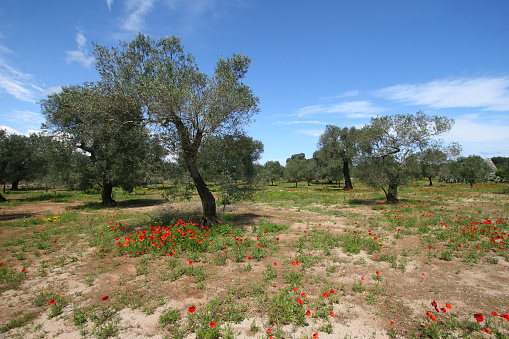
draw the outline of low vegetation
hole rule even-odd
[[[95,203],[97,195],[59,190],[50,195],[43,190],[25,188],[8,194],[10,201],[1,205],[0,268],[0,330],[7,338],[52,337],[64,334],[87,338],[160,336],[170,338],[231,338],[250,336],[257,338],[314,338],[321,337],[348,338],[358,336],[378,338],[473,338],[509,336],[507,268],[509,261],[507,242],[508,184],[435,184],[432,188],[422,181],[401,189],[399,203],[387,205],[383,194],[354,181],[355,189],[341,190],[336,185],[280,183],[259,190],[238,205],[229,205],[222,222],[214,226],[200,226],[200,204],[197,195],[184,203],[164,203],[162,186],[136,188],[131,195],[113,190],[118,206],[108,207]]]

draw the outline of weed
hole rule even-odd
[[[21,327],[31,322],[37,318],[38,317],[38,313],[34,312],[30,312],[22,315],[8,322],[0,327],[0,333],[4,333],[12,329],[16,328]]]
[[[175,323],[180,319],[181,315],[179,310],[170,308],[168,310],[161,314],[158,321],[161,327],[165,327],[170,324],[174,324]]]

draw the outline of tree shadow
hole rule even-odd
[[[167,202],[163,199],[127,199],[129,200],[117,201],[115,204],[109,205],[102,204],[101,202],[91,202],[80,205],[72,208],[75,210],[100,210],[111,209],[116,207],[123,208],[134,208],[149,207],[153,206],[162,205]]]
[[[41,213],[31,213],[27,212],[29,213],[14,213],[4,214],[0,214],[0,222],[6,221],[10,221],[19,219],[32,218],[30,217],[35,216],[38,214],[43,214]]]

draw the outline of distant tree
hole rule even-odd
[[[298,153],[300,154],[295,154],[286,160],[286,166],[284,170],[284,177],[290,182],[295,182],[295,187],[297,187],[299,181],[304,180],[310,185],[311,181],[317,178],[318,168],[317,164],[315,159],[306,159],[304,153]]]
[[[278,162],[280,161],[267,161],[264,166],[265,172],[268,178],[271,182],[271,185],[274,186],[274,181],[280,180],[283,176],[284,171],[284,167]]]
[[[298,182],[304,178],[304,174],[303,169],[306,164],[305,154],[303,152],[299,154],[295,154],[286,160],[286,166],[284,172],[284,177],[290,182],[295,182],[295,187],[298,187]]]
[[[4,186],[4,191],[5,189],[6,173],[5,173],[7,162],[7,157],[6,157],[8,149],[7,146],[7,141],[8,139],[7,134],[4,129],[0,129],[0,182],[5,185]],[[8,201],[7,200],[7,199],[0,194],[0,202]]]
[[[370,124],[364,127],[359,135],[360,147],[362,151],[357,172],[361,180],[374,187],[379,187],[383,189],[388,203],[398,202],[397,195],[398,187],[404,183],[410,173],[415,170],[418,158],[422,153],[431,148],[440,149],[442,143],[436,140],[435,137],[450,130],[453,124],[453,120],[438,116],[427,116],[421,110],[415,114],[385,116],[372,118]]]
[[[337,166],[338,171],[342,167],[345,184],[344,189],[349,189],[353,188],[350,175],[350,165],[354,156],[359,152],[358,147],[358,130],[354,127],[347,128],[347,127],[342,128],[332,125],[327,125],[326,129],[319,139],[318,146],[322,158],[329,159],[329,162],[328,166],[333,168]]]
[[[316,162],[318,169],[318,178],[327,180],[330,184],[335,180],[340,188],[341,185],[342,172],[341,165],[341,160],[330,156],[330,154],[322,149],[319,149],[313,153],[313,158]]]
[[[239,132],[234,133],[236,134],[205,138],[200,148],[197,159],[198,165],[205,179],[215,181],[221,180],[224,175],[228,175],[233,181],[244,181],[248,182],[254,178],[255,172],[255,164],[260,158],[263,151],[263,143]]]
[[[12,134],[8,135],[4,134],[3,140],[2,142],[4,150],[2,156],[2,163],[3,180],[11,183],[11,190],[15,191],[18,190],[19,182],[23,181],[31,181],[37,179],[41,172],[42,168],[42,160],[38,153],[37,145],[39,137],[34,134],[28,137],[23,135]]]
[[[460,146],[454,143],[446,148],[437,148],[431,147],[422,152],[418,157],[418,163],[421,175],[429,180],[429,186],[433,186],[432,179],[439,175],[441,168],[447,165],[449,159],[453,157],[457,157],[461,150]]]
[[[150,149],[151,140],[147,130],[143,125],[143,113],[140,106],[119,94],[109,94],[94,84],[86,84],[82,86],[63,87],[61,92],[50,94],[47,99],[41,101],[42,112],[46,119],[45,129],[54,133],[74,144],[86,158],[78,157],[81,161],[86,160],[80,169],[86,172],[86,177],[91,179],[102,188],[101,198],[103,203],[108,205],[116,203],[112,196],[113,187],[119,186],[129,192],[140,183]]]
[[[216,205],[214,197],[208,188],[199,171],[197,161],[198,153],[204,139],[216,135],[232,134],[251,121],[251,117],[258,112],[258,98],[253,95],[250,88],[241,82],[247,71],[251,61],[248,57],[238,54],[225,58],[219,58],[213,75],[209,76],[199,71],[194,58],[183,50],[180,39],[170,35],[157,41],[140,33],[131,43],[121,42],[118,48],[111,48],[95,45],[96,66],[101,76],[101,83],[112,91],[128,95],[141,105],[149,122],[165,136],[166,144],[177,154],[181,156],[196,187],[202,203],[203,214],[201,220],[202,224],[214,224],[219,221],[216,215]]]
[[[305,159],[303,163],[303,167],[301,168],[302,174],[302,178],[307,182],[308,186],[310,185],[312,181],[317,179],[318,177],[318,167],[317,163],[315,159],[311,158],[312,159]]]
[[[486,161],[480,156],[476,155],[470,155],[470,156],[461,158],[456,161],[452,163],[451,167],[453,176],[458,179],[465,182],[469,183],[472,189],[474,184],[486,181],[487,176],[491,173],[490,167]]]
[[[493,163],[497,168],[495,175],[499,177],[500,179],[504,181],[508,181],[509,179],[509,157],[493,157],[491,159]]]

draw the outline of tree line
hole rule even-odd
[[[85,189],[97,185],[101,187],[101,196],[103,204],[114,204],[113,186],[129,191],[138,186],[171,180],[189,188],[180,193],[189,194],[190,183],[198,193],[202,204],[202,224],[217,224],[216,201],[205,182],[221,184],[221,201],[225,204],[247,194],[245,190],[257,182],[273,182],[283,179],[297,183],[304,180],[309,184],[314,180],[343,181],[345,190],[352,188],[351,173],[365,183],[384,190],[388,202],[397,201],[397,189],[411,178],[426,177],[432,185],[432,178],[439,176],[474,182],[484,175],[485,162],[475,157],[457,158],[461,148],[456,144],[444,145],[437,137],[451,129],[453,120],[438,116],[428,116],[423,113],[375,117],[364,128],[327,126],[311,159],[306,159],[304,153],[292,155],[284,166],[273,160],[262,166],[257,164],[263,150],[263,143],[246,135],[243,129],[259,110],[258,99],[242,81],[252,60],[240,54],[219,58],[212,76],[200,72],[193,56],[184,51],[179,38],[172,36],[156,40],[139,33],[132,42],[120,42],[117,47],[93,45],[100,81],[63,87],[60,92],[51,94],[39,103],[46,121],[43,125],[44,132],[27,137],[0,132],[0,180],[15,189],[20,181],[37,181],[46,185],[67,185],[71,188]],[[509,172],[505,169],[500,175],[506,177]]]

